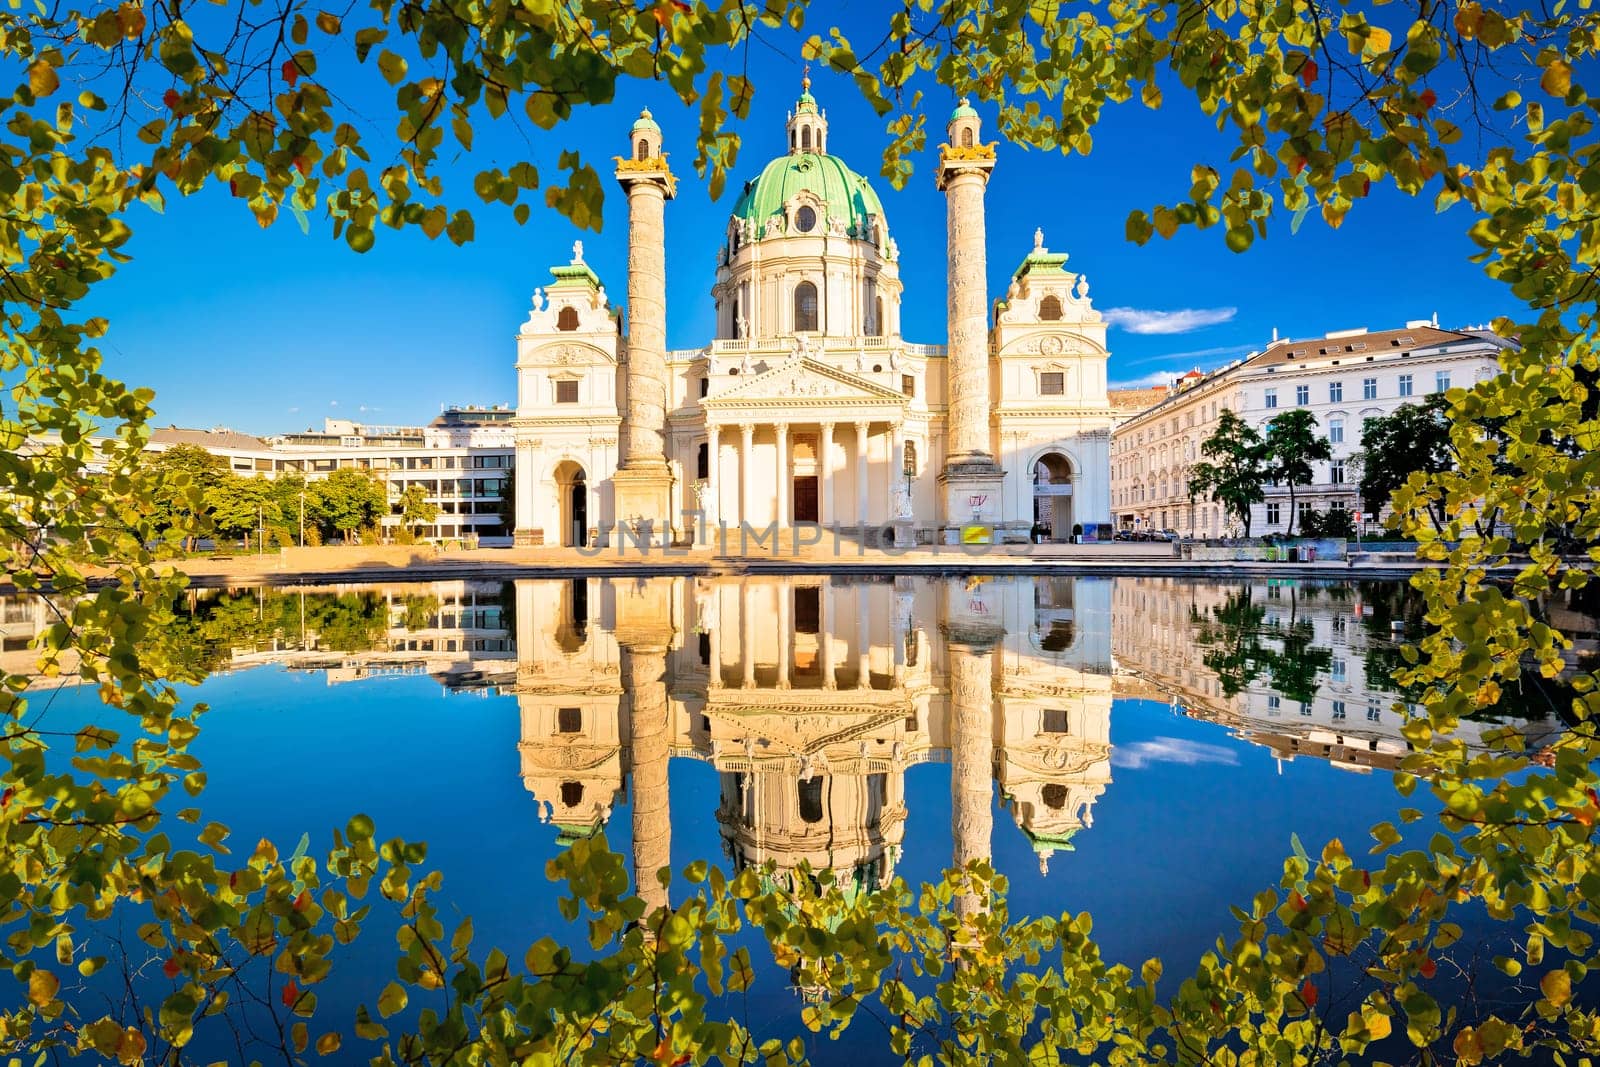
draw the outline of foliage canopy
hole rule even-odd
[[[3,959],[22,994],[0,1017],[0,1045],[9,1056],[70,1047],[126,1062],[181,1058],[198,1025],[258,1011],[283,1056],[339,1052],[348,1031],[318,1018],[315,989],[380,897],[404,917],[396,975],[352,1029],[381,1062],[509,1062],[514,1059],[799,1060],[799,1043],[756,1044],[704,994],[745,983],[750,970],[725,937],[743,921],[764,926],[777,957],[827,994],[805,1023],[838,1028],[875,997],[892,1046],[957,1062],[1018,1062],[1041,1045],[1116,1062],[1296,1062],[1361,1054],[1388,1037],[1471,1064],[1524,1049],[1596,1052],[1600,1021],[1580,986],[1594,960],[1596,761],[1593,677],[1564,662],[1571,643],[1537,608],[1583,587],[1600,552],[1600,429],[1594,402],[1597,242],[1595,105],[1581,82],[1600,50],[1600,18],[1586,5],[1161,4],[1120,1],[1069,10],[1042,3],[920,0],[885,13],[880,43],[860,48],[835,31],[809,37],[808,52],[853,80],[886,121],[885,173],[902,182],[926,140],[923,92],[936,86],[992,107],[1013,142],[1085,154],[1108,105],[1196,104],[1235,144],[1228,172],[1197,162],[1168,205],[1134,206],[1126,227],[1133,241],[1211,227],[1242,252],[1286,214],[1338,223],[1384,182],[1442,209],[1459,204],[1485,270],[1527,309],[1494,328],[1517,341],[1494,380],[1448,394],[1455,465],[1394,489],[1395,525],[1419,538],[1429,631],[1407,655],[1407,681],[1425,694],[1401,788],[1430,798],[1452,833],[1406,849],[1395,826],[1375,827],[1378,860],[1356,858],[1339,843],[1287,858],[1283,880],[1238,910],[1239,929],[1172,991],[1154,960],[1135,975],[1100,960],[1086,916],[1012,921],[997,877],[980,865],[916,897],[904,886],[848,902],[829,885],[763,888],[697,865],[676,908],[646,914],[615,857],[590,844],[554,864],[591,923],[592,962],[541,942],[516,965],[499,949],[474,955],[470,923],[444,930],[421,845],[388,840],[357,815],[317,857],[261,845],[236,857],[188,798],[204,793],[204,772],[189,750],[204,709],[180,707],[175,687],[205,669],[174,646],[171,603],[181,580],[155,568],[146,444],[152,394],[106,379],[95,346],[108,324],[79,311],[92,287],[129,262],[131,207],[222,185],[265,225],[284,210],[321,220],[359,253],[387,226],[469,241],[472,198],[531,219],[536,198],[581,226],[598,226],[601,180],[589,162],[565,152],[556,181],[525,160],[476,172],[471,192],[443,185],[441,159],[471,148],[476,127],[515,114],[545,132],[613,96],[622,80],[659,80],[698,114],[695,165],[720,189],[755,89],[742,61],[760,34],[808,28],[800,0],[474,5],[445,0],[328,10],[259,1],[206,9],[130,1],[0,11],[0,50],[18,83],[0,105],[0,297],[4,310],[0,567],[19,590],[45,590],[59,616],[42,648],[49,669],[78,671],[124,719],[130,738],[99,725],[48,733],[29,714],[28,678],[5,678]],[[1469,900],[1523,934],[1501,969],[1538,975],[1525,1018],[1443,1007],[1427,990],[1438,957],[1460,934],[1449,907]],[[61,977],[106,964],[77,950],[96,922],[131,906],[147,917],[139,938],[164,953],[171,992],[147,1014],[72,1017]],[[1453,739],[1455,722],[1497,702],[1527,665],[1573,684],[1572,727],[1534,764],[1512,731],[1488,754]],[[1369,981],[1334,1011],[1332,962],[1358,958]],[[380,81],[395,107],[376,127],[344,103]],[[166,511],[197,512],[205,489],[190,475]],[[889,968],[893,952],[936,979],[934,995]],[[178,846],[160,827],[193,818],[199,842]],[[394,1019],[415,996],[429,1003],[403,1033]],[[948,905],[964,894],[989,906],[963,915]]]

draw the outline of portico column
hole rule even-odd
[[[787,526],[791,496],[790,471],[788,452],[788,426],[785,422],[775,423],[776,463],[776,499],[775,520],[780,532]]]
[[[856,507],[856,522],[864,531],[867,523],[868,479],[867,447],[869,422],[855,422],[856,455],[855,481],[857,498]]]
[[[702,521],[712,525],[720,520],[722,511],[720,495],[720,425],[714,424],[707,424],[707,450],[708,454],[707,475],[707,486],[704,508],[707,513],[702,517]],[[709,529],[706,536],[715,538]]]
[[[710,601],[713,607],[712,621],[707,633],[709,650],[708,687],[719,688],[723,685],[721,651],[721,623],[723,616],[721,600],[721,588],[713,584],[710,593]]]
[[[821,502],[819,513],[819,521],[823,523],[834,523],[837,517],[834,501],[834,481],[832,475],[832,451],[834,422],[822,422],[820,428],[818,463],[819,495]]]
[[[742,446],[740,463],[741,481],[741,497],[739,518],[741,523],[750,520],[754,490],[753,485],[754,471],[753,467],[754,427],[752,423],[745,423],[740,425]]]
[[[890,518],[897,517],[895,509],[898,491],[903,474],[903,441],[900,424],[890,423],[888,431],[888,450],[889,456],[887,477],[887,498]]]

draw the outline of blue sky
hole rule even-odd
[[[609,180],[603,233],[582,232],[542,207],[520,228],[504,208],[482,206],[469,191],[472,172],[530,157],[552,181],[558,151],[575,147],[606,176],[641,105],[652,106],[681,179],[678,198],[668,206],[668,345],[694,348],[711,337],[713,254],[740,184],[784,148],[784,114],[800,88],[799,38],[775,37],[752,57],[757,91],[735,174],[717,203],[692,172],[694,115],[656,86],[638,85],[550,134],[526,126],[480,127],[473,155],[452,162],[456,205],[474,208],[477,239],[465,247],[383,229],[372,252],[357,256],[316,217],[307,236],[287,215],[271,229],[260,229],[242,202],[212,193],[170,204],[164,216],[136,208],[130,262],[86,302],[113,324],[103,346],[112,375],[156,389],[158,422],[272,433],[318,425],[328,415],[373,423],[413,423],[431,418],[443,404],[514,402],[514,338],[534,288],[548,282],[548,266],[568,261],[576,238],[616,301],[625,294],[626,204]],[[1109,315],[1112,382],[1131,383],[1218,365],[1265,344],[1274,328],[1295,338],[1359,326],[1384,327],[1437,313],[1445,327],[1480,323],[1513,309],[1509,295],[1471,263],[1465,209],[1436,214],[1431,205],[1378,188],[1334,231],[1313,215],[1291,236],[1286,216],[1244,256],[1226,251],[1220,228],[1135,247],[1122,236],[1129,211],[1184,199],[1195,162],[1233,169],[1213,122],[1173,90],[1159,113],[1132,102],[1109,110],[1089,158],[1041,153],[1002,143],[988,197],[989,283],[997,295],[1042,226],[1048,247],[1071,254],[1068,268],[1087,273],[1096,306]],[[945,332],[944,204],[933,183],[934,148],[922,153],[908,187],[898,192],[877,176],[885,134],[848,79],[815,70],[813,92],[830,117],[830,150],[875,181],[902,255],[905,333],[913,341],[943,343]],[[385,116],[386,90],[373,73],[374,95],[357,102],[368,116]],[[953,100],[934,92],[924,105],[938,133]],[[994,109],[978,105],[992,133]]]

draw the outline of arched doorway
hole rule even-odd
[[[588,522],[587,509],[587,489],[585,471],[576,463],[569,460],[561,463],[556,469],[554,474],[560,511],[560,545],[567,547],[585,547],[587,543]]]
[[[1060,543],[1069,541],[1072,534],[1073,518],[1072,497],[1073,487],[1071,463],[1060,453],[1051,452],[1039,457],[1034,466],[1034,522],[1036,528],[1042,528],[1043,540]]]

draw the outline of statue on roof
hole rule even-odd
[[[573,256],[572,261],[572,265],[584,265],[583,254],[583,244],[582,240],[575,240],[572,247]]]
[[[1034,236],[1034,249],[1037,251],[1044,251],[1042,227],[1037,227]]]

